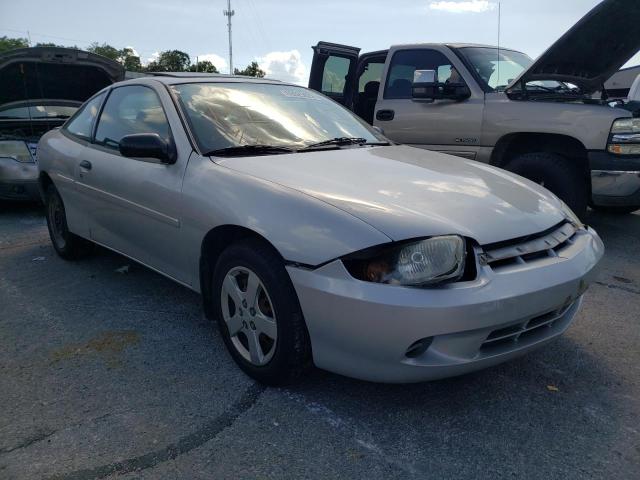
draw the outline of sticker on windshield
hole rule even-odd
[[[294,98],[315,99],[319,98],[311,92],[302,88],[286,88],[280,90],[281,94],[286,97]]]

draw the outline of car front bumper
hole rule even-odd
[[[603,152],[589,152],[589,158],[591,173],[592,201],[595,206],[640,206],[640,158],[627,158]]]
[[[463,374],[508,360],[540,346],[558,336],[568,328],[579,308],[582,295],[596,274],[596,267],[604,252],[604,246],[594,230],[580,230],[558,258],[546,258],[500,270],[478,264],[478,275],[475,280],[429,289],[401,287],[364,282],[353,279],[338,259],[316,270],[307,270],[292,266],[287,267],[300,301],[310,335],[314,362],[318,367],[344,375],[371,381],[398,383],[423,381]],[[417,342],[423,342],[427,349],[407,356],[407,352]]]
[[[30,201],[36,201],[40,199],[38,187],[38,171],[36,163],[22,163],[10,158],[0,158],[0,200]]]

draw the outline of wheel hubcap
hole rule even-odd
[[[275,351],[277,336],[277,328],[276,317],[269,294],[257,275],[247,267],[235,267],[228,272],[224,279],[221,291],[221,303],[223,317],[233,344],[236,349],[246,360],[255,365],[261,366],[269,362]]]

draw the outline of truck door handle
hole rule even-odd
[[[88,160],[84,160],[80,162],[79,166],[87,170],[91,170],[92,166],[91,162],[87,161]]]
[[[378,110],[376,113],[376,119],[380,121],[389,121],[393,120],[395,112],[392,110]]]

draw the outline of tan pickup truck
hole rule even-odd
[[[594,8],[535,61],[523,53],[503,48],[466,44],[417,44],[393,46],[387,50],[361,54],[358,48],[324,42],[315,45],[309,87],[322,92],[355,112],[368,123],[381,128],[386,136],[397,142],[486,162],[520,174],[545,186],[566,202],[582,218],[589,207],[617,212],[631,212],[640,209],[640,105],[636,102],[609,101],[602,84],[640,49],[640,2],[605,0]]]

